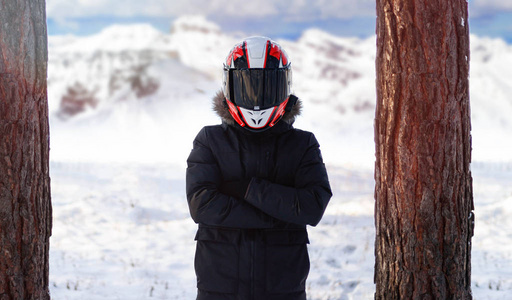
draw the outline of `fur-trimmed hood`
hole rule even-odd
[[[222,90],[221,90],[216,93],[213,99],[213,109],[217,114],[226,124],[231,125],[237,124],[236,123],[229,111],[228,107],[225,103],[225,97]],[[294,123],[296,117],[301,114],[302,106],[302,101],[298,98],[296,104],[292,107],[291,111],[285,113],[280,121],[283,121],[291,125]]]

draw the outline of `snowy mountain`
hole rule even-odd
[[[218,119],[211,111],[210,99],[220,87],[222,63],[231,47],[243,37],[224,34],[218,26],[199,16],[181,17],[173,23],[170,33],[163,33],[145,24],[111,26],[93,37],[53,36],[49,38],[49,74],[48,83],[54,160],[145,160],[141,156],[158,161],[169,161],[171,151],[181,155],[171,157],[179,162],[188,151],[191,140],[202,125],[218,123]],[[296,123],[297,127],[314,131],[322,144],[326,160],[333,163],[360,163],[370,167],[374,159],[373,124],[375,101],[375,38],[363,39],[337,37],[316,29],[306,30],[298,41],[276,40],[287,50],[292,62],[294,91],[305,103],[303,115]],[[511,142],[512,122],[509,118],[512,112],[512,102],[506,95],[512,88],[509,80],[512,70],[512,47],[498,40],[484,39],[472,36],[471,93],[475,158],[482,160],[509,160],[508,150]],[[107,143],[110,152],[97,149],[101,143]],[[163,135],[174,142],[162,143]],[[494,145],[496,140],[501,140],[499,147]]]

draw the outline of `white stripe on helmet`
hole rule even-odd
[[[251,68],[264,68],[265,60],[267,53],[267,47],[268,39],[264,37],[251,37],[246,39],[247,46],[246,46],[249,63]]]

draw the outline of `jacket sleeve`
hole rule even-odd
[[[245,196],[245,200],[271,216],[282,221],[303,225],[317,225],[322,217],[328,203],[332,195],[325,166],[323,162],[318,142],[312,133],[306,150],[295,175],[295,186],[291,187],[273,183],[267,180],[259,178],[253,178],[250,183],[249,187]]]
[[[219,189],[222,183],[222,177],[219,167],[211,150],[208,146],[207,133],[204,128],[196,138],[194,142],[193,148],[187,160],[186,181],[186,189],[187,199],[192,219],[197,223],[214,226],[218,226],[236,228],[271,228],[273,223],[272,218],[250,204],[240,199],[221,193]]]

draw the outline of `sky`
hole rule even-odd
[[[375,34],[375,0],[261,0],[255,1],[235,0],[84,0],[47,0],[47,13],[48,31],[50,35],[72,34],[77,35],[88,35],[96,33],[113,24],[148,23],[165,32],[169,32],[173,20],[183,15],[197,14],[204,15],[211,21],[215,22],[226,32],[238,32],[265,35],[277,38],[297,39],[305,29],[315,27],[339,36],[366,37]],[[473,34],[503,39],[512,45],[512,0],[469,0],[470,30]]]

